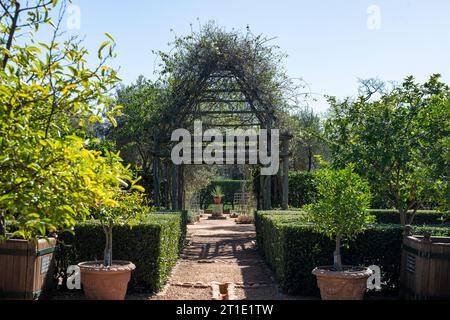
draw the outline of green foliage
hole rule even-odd
[[[88,149],[102,152],[104,154],[107,152],[118,152],[117,147],[115,142],[110,140],[105,140],[93,139],[95,140],[91,140],[88,146]]]
[[[140,192],[129,192],[121,191],[116,194],[114,198],[118,205],[113,207],[111,206],[101,206],[95,211],[94,218],[104,225],[106,226],[127,225],[131,226],[137,224],[146,216],[151,213],[152,208],[149,205],[144,195]],[[136,185],[132,186],[136,188],[143,188]]]
[[[187,232],[188,217],[189,213],[187,210],[182,210],[181,212],[168,210],[166,211],[158,211],[159,214],[176,214],[180,215],[181,213],[180,225],[181,235],[179,241],[179,251],[181,254],[181,252],[184,248],[186,244]]]
[[[320,155],[327,159],[329,151],[326,141],[323,139],[324,129],[324,120],[309,107],[298,107],[299,111],[281,113],[278,117],[279,128],[289,128],[289,133],[292,134],[292,138],[289,143],[291,155],[290,165],[291,169],[305,171],[311,171],[319,167],[319,163],[315,157],[316,155]]]
[[[415,214],[414,221],[413,225],[417,226],[424,225],[441,225],[450,222],[450,212],[442,213],[438,211],[430,210],[418,210]],[[386,209],[372,209],[368,211],[370,214],[375,216],[378,223],[387,224],[401,224],[400,217],[398,211],[393,209],[390,210]]]
[[[296,208],[300,208],[307,204],[311,204],[314,200],[316,196],[316,189],[314,183],[314,177],[312,172],[302,171],[290,171],[289,174],[289,206]]]
[[[440,81],[440,75],[432,75],[427,83],[417,84],[412,77],[408,77],[401,85],[386,93],[382,93],[380,99],[372,99],[363,96],[354,101],[349,98],[339,102],[334,98],[329,99],[332,117],[326,124],[326,133],[333,156],[333,166],[342,167],[347,163],[355,163],[357,172],[370,181],[371,188],[375,195],[375,203],[376,207],[394,208],[399,210],[402,224],[412,224],[415,209],[441,206],[443,210],[448,209],[450,196],[449,190],[450,162],[449,149],[450,141],[450,88]]]
[[[115,227],[113,238],[113,251],[116,259],[121,260],[132,261],[136,266],[136,270],[133,272],[129,288],[135,291],[156,292],[162,288],[178,259],[181,249],[180,244],[184,242],[184,217],[179,213],[151,214],[138,224],[133,226],[127,225],[119,225]],[[70,233],[64,233],[60,235],[59,240],[63,244],[71,246],[72,254],[68,255],[60,251],[55,259],[71,259],[60,265],[75,265],[81,261],[90,261],[102,259],[102,250],[104,246],[102,223],[91,221],[85,223],[77,224],[75,228],[76,237]],[[62,274],[66,270],[57,270]],[[66,246],[61,249],[70,250]]]
[[[128,86],[121,86],[117,91],[115,99],[115,104],[123,106],[121,117],[117,117],[117,128],[109,128],[108,139],[115,141],[117,145],[123,152],[125,160],[135,168],[140,168],[145,176],[151,172],[152,159],[151,152],[154,150],[155,140],[158,136],[158,131],[163,125],[160,120],[160,114],[164,105],[161,100],[161,96],[164,90],[160,88],[153,82],[141,76],[136,82]]]
[[[161,80],[166,84],[168,97],[168,108],[164,114],[163,123],[169,123],[174,114],[179,114],[183,107],[188,107],[186,102],[195,100],[199,92],[199,84],[212,74],[232,73],[236,77],[240,79],[239,84],[234,82],[224,83],[230,89],[237,89],[247,93],[249,98],[254,99],[254,106],[258,108],[264,106],[268,108],[285,105],[285,96],[292,87],[291,81],[288,77],[281,63],[286,56],[277,46],[269,44],[270,39],[260,35],[254,35],[249,29],[243,34],[235,30],[229,31],[219,27],[213,22],[209,22],[198,31],[182,37],[175,37],[172,50],[168,53],[158,52],[161,59]],[[245,87],[239,89],[239,85]]]
[[[222,189],[223,195],[222,203],[226,205],[233,205],[234,197],[234,193],[242,193],[242,184],[246,183],[246,181],[240,180],[230,180],[224,179],[226,180],[216,180],[212,181],[209,185],[200,192],[200,203],[202,207],[206,208],[208,204],[212,203],[211,195],[213,191],[216,187],[220,187]]]
[[[215,186],[212,192],[211,191],[211,196],[215,198],[222,198],[224,195],[224,193],[221,187],[219,186]]]
[[[21,40],[16,39],[18,30],[8,14],[1,16],[0,38],[12,41],[0,44],[0,54],[3,64],[0,69],[0,236],[11,231],[8,227],[4,230],[3,220],[11,221],[17,228],[9,236],[29,239],[62,229],[70,229],[78,220],[82,220],[88,215],[90,208],[100,206],[117,206],[114,196],[123,184],[130,181],[130,172],[122,164],[118,153],[93,151],[88,148],[89,141],[84,140],[83,125],[103,120],[101,114],[112,120],[120,109],[112,106],[108,92],[119,81],[115,71],[107,67],[106,61],[113,56],[112,50],[114,43],[110,40],[104,43],[100,51],[102,58],[95,69],[88,68],[86,62],[87,52],[75,38],[64,42],[58,42],[59,29],[54,27],[54,39],[49,43],[37,43],[35,35],[40,26],[55,27],[48,16],[52,6],[42,1],[31,1],[18,10],[19,20],[26,26],[20,30]],[[17,1],[9,1],[7,8],[15,10]]]
[[[185,196],[186,202],[196,207],[197,210],[203,208],[201,202],[207,201],[209,203],[211,199],[210,195],[203,189],[207,188],[217,175],[218,167],[214,166],[200,165],[191,166],[183,171],[184,184],[189,187],[185,189]]]
[[[186,210],[187,223],[189,224],[193,224],[199,221],[199,214],[198,216],[197,212],[190,210]]]
[[[314,175],[314,180],[317,190],[317,200],[313,204],[306,206],[310,221],[314,223],[317,231],[332,239],[344,239],[351,240],[355,238],[357,234],[363,232],[367,226],[367,223],[373,221],[367,211],[370,204],[370,190],[367,182],[360,178],[358,174],[354,173],[353,166],[349,165],[345,169],[337,170],[326,168],[316,171]]]
[[[307,222],[307,215],[299,211],[260,211],[255,214],[255,222],[257,234],[257,244],[266,261],[275,272],[279,284],[285,293],[308,296],[313,295],[319,295],[315,277],[310,273],[315,267],[332,264],[332,254],[335,249],[333,241],[317,232],[313,225]],[[401,263],[401,249],[403,228],[399,225],[390,225],[374,224],[358,235],[344,247],[343,256],[348,263],[354,265],[375,265],[380,266],[382,279],[382,295],[391,294],[398,294]],[[415,234],[422,234],[426,231],[430,231],[433,235],[450,236],[450,227],[438,227],[422,226],[415,228]]]
[[[124,225],[133,226],[141,222],[143,218],[147,216],[151,212],[151,208],[141,192],[132,192],[118,191],[114,198],[118,205],[114,206],[101,205],[95,212],[95,218],[102,224],[106,239],[104,254],[103,265],[109,267],[113,263],[112,250],[112,238],[113,227],[119,225]],[[141,186],[136,185],[137,180],[132,182],[131,189],[136,189],[140,191],[144,191]]]

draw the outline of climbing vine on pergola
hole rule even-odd
[[[287,111],[289,100],[296,95],[296,88],[285,73],[282,63],[285,56],[277,46],[269,45],[270,39],[260,36],[254,36],[249,30],[244,34],[234,31],[228,32],[211,23],[203,27],[199,33],[192,32],[189,36],[175,38],[174,49],[169,53],[159,52],[161,59],[161,87],[167,88],[161,96],[162,107],[159,112],[158,121],[158,129],[154,135],[153,167],[155,204],[160,205],[160,160],[169,161],[171,144],[170,137],[172,131],[178,128],[187,128],[192,126],[195,120],[202,120],[204,129],[217,128],[259,128],[268,129],[277,128],[282,131],[283,187],[283,207],[287,207],[288,181],[288,146],[289,134],[285,133],[278,127],[278,115]],[[183,183],[181,173],[184,167],[172,165],[170,170],[171,189],[172,209],[181,209],[183,202],[182,197]],[[266,209],[271,208],[272,176],[261,176],[261,190],[260,207]]]

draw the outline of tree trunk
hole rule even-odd
[[[402,226],[406,226],[407,222],[407,212],[405,210],[401,209],[399,209],[400,221]]]
[[[4,236],[6,235],[6,231],[5,220],[4,216],[0,214],[0,236]]]
[[[308,146],[308,172],[311,172],[312,170],[312,160],[313,156],[312,151],[312,147],[310,146]]]
[[[342,271],[343,269],[342,265],[341,248],[341,238],[338,234],[338,236],[336,236],[336,248],[334,254],[334,268],[338,271]]]
[[[104,229],[106,241],[105,245],[104,256],[104,261],[103,265],[106,267],[110,267],[112,264],[112,226],[105,226]]]
[[[408,225],[412,225],[414,221],[414,219],[416,215],[417,210],[416,208],[410,216],[407,215],[409,214],[406,214],[406,224]]]

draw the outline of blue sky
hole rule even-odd
[[[169,50],[168,43],[174,38],[174,34],[183,35],[189,33],[191,22],[194,28],[211,20],[228,29],[244,30],[248,24],[254,33],[277,38],[272,42],[279,45],[289,56],[284,63],[290,77],[304,79],[319,99],[311,105],[319,112],[325,111],[327,106],[320,94],[334,95],[340,97],[357,94],[357,78],[377,77],[389,81],[400,81],[408,75],[414,75],[418,81],[424,81],[433,73],[441,73],[445,82],[450,83],[450,0],[370,0],[275,1],[263,0],[224,0],[220,1],[206,0],[171,0],[166,1],[138,0],[119,1],[115,0],[72,0],[81,10],[80,29],[69,30],[69,34],[79,34],[86,37],[85,45],[93,54],[105,39],[104,33],[108,32],[113,35],[117,43],[118,58],[113,63],[121,68],[119,75],[126,84],[132,82],[141,74],[152,79],[156,57],[151,50]],[[379,19],[374,11],[367,11],[374,6],[380,12]],[[375,23],[368,27],[368,20]]]

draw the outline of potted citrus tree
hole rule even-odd
[[[211,193],[212,196],[214,200],[214,204],[218,205],[221,204],[222,199],[224,196],[224,194],[222,188],[220,186],[216,186]]]
[[[312,273],[316,276],[322,299],[327,300],[362,300],[367,287],[367,280],[372,273],[369,268],[357,266],[347,266],[342,263],[341,248],[344,241],[354,240],[358,234],[364,231],[369,222],[373,222],[374,218],[367,213],[371,200],[371,196],[368,183],[355,173],[353,166],[349,165],[345,169],[334,170],[326,166],[324,169],[318,170],[315,174],[318,196],[315,202],[307,207],[308,214],[316,230],[335,241],[334,264],[330,266],[322,266],[314,269]]]
[[[124,168],[120,163],[109,162],[99,153],[87,148],[86,134],[82,132],[83,124],[101,121],[98,106],[110,104],[111,99],[108,93],[118,81],[115,71],[107,68],[105,64],[112,55],[112,40],[104,43],[99,51],[100,60],[98,69],[89,69],[85,63],[87,52],[75,38],[60,42],[58,23],[52,23],[50,11],[57,5],[58,1],[6,1],[3,7],[0,38],[9,40],[1,43],[0,64],[0,285],[0,297],[34,299],[49,288],[57,232],[70,229],[89,214],[89,208],[97,203],[109,203],[111,194],[107,180],[116,180]],[[42,43],[36,40],[38,28],[50,25],[54,31],[52,42]],[[113,122],[113,112],[106,112]],[[111,50],[107,56],[102,55],[107,49]]]
[[[128,284],[135,266],[132,262],[128,261],[113,260],[112,256],[113,240],[113,229],[114,225],[126,225],[131,227],[139,223],[150,211],[150,207],[146,205],[142,193],[121,191],[116,196],[116,205],[102,206],[95,213],[94,218],[100,222],[103,228],[105,236],[105,247],[103,255],[103,261],[91,261],[79,263],[81,279],[85,295],[89,300],[124,300],[126,295]],[[132,185],[133,188],[142,190],[140,186]]]

